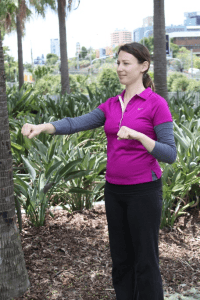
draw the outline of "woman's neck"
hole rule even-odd
[[[142,93],[145,89],[144,85],[142,84],[138,85],[130,86],[126,86],[126,90],[124,96],[124,101],[126,102],[133,98],[136,94],[138,94]]]

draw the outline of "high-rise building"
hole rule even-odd
[[[113,47],[117,47],[115,46],[121,45],[123,44],[132,42],[132,33],[125,29],[121,30],[116,29],[113,34],[112,32],[111,35],[111,46]]]
[[[144,37],[147,38],[150,36],[153,36],[153,26],[150,26],[146,27],[142,27],[138,28],[133,31],[133,41],[136,42],[140,42]],[[181,32],[186,31],[186,27],[183,25],[170,25],[172,26],[167,26],[165,27],[166,31],[166,33],[177,32]]]
[[[185,17],[184,24],[187,28],[187,30],[200,30],[200,11],[198,12],[189,12],[191,13],[186,12],[184,15]]]
[[[176,25],[166,26],[165,29],[166,29],[166,33],[179,32],[198,31],[200,31],[200,12],[194,12],[188,13],[188,12],[184,14],[185,18],[186,18],[183,25]],[[143,27],[138,28],[133,31],[133,41],[135,42],[139,42],[145,37],[153,36],[153,17],[147,17],[143,19]]]
[[[60,56],[60,49],[59,40],[57,39],[51,39],[50,42],[51,52],[49,53],[56,54],[59,58]]]
[[[153,16],[151,16],[144,18],[143,21],[143,27],[153,26]]]

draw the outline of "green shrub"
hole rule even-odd
[[[200,81],[198,81],[194,79],[190,79],[189,84],[187,87],[187,91],[196,92],[200,92]]]
[[[37,66],[34,70],[33,74],[36,81],[39,79],[40,79],[46,75],[52,73],[53,69],[51,67],[47,66]]]
[[[52,95],[60,93],[61,89],[61,82],[60,75],[56,75],[48,74],[44,76],[36,82],[35,87],[36,92],[37,92],[43,95],[49,94]]]
[[[79,92],[80,93],[84,93],[86,92],[86,88],[88,80],[88,76],[81,74],[71,75],[71,74],[69,75],[70,81],[70,87],[71,93]]]
[[[172,88],[173,82],[177,79],[181,78],[185,78],[187,77],[183,74],[179,72],[173,72],[175,73],[171,73],[167,78],[167,83],[169,93],[170,92],[172,92]]]
[[[54,136],[42,134],[35,139],[30,140],[21,136],[21,127],[25,122],[37,124],[51,121],[65,117],[75,117],[91,111],[108,98],[116,94],[119,82],[116,74],[113,70],[105,71],[105,78],[102,78],[100,87],[93,83],[94,90],[87,89],[87,96],[79,92],[78,86],[87,83],[86,77],[69,75],[78,89],[69,95],[60,96],[58,100],[59,105],[48,96],[44,99],[41,94],[37,94],[28,86],[18,91],[16,87],[7,90],[9,119],[14,172],[15,194],[17,200],[24,208],[32,223],[36,226],[42,225],[45,220],[46,209],[53,204],[60,204],[65,210],[68,206],[72,210],[90,208],[93,202],[103,198],[104,175],[106,166],[106,138],[103,128],[99,128],[64,136]],[[200,192],[199,180],[200,172],[200,105],[194,108],[194,95],[188,91],[183,97],[178,91],[176,97],[172,97],[168,103],[174,120],[174,132],[177,148],[177,161],[171,165],[160,163],[163,170],[163,205],[161,227],[172,226],[178,217],[187,213],[189,208],[198,204]],[[38,113],[33,115],[32,111],[37,109]],[[50,83],[54,77],[50,76]],[[189,84],[195,82],[190,80]]]
[[[185,92],[186,91],[189,84],[189,80],[185,75],[184,77],[180,77],[175,79],[172,84],[171,90],[172,92],[181,91]]]
[[[180,216],[185,214],[188,208],[199,203],[199,195],[200,189],[199,185],[200,165],[200,155],[199,157],[200,147],[199,141],[200,137],[200,123],[193,119],[189,122],[185,123],[185,125],[181,124],[178,126],[174,121],[174,134],[176,142],[177,150],[177,158],[175,162],[171,165],[167,165],[161,162],[161,165],[164,169],[162,177],[163,185],[163,205],[161,223],[161,228],[165,226],[169,226],[173,227],[175,220]]]
[[[106,90],[108,89],[112,90],[114,93],[113,95],[120,93],[122,90],[123,89],[122,86],[119,81],[117,73],[113,70],[109,68],[104,68],[100,74],[98,75],[98,79],[99,87],[104,90],[105,88]]]

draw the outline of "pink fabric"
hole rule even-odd
[[[151,155],[141,143],[135,140],[117,140],[117,133],[119,130],[119,126],[122,115],[122,110],[119,99],[119,95],[109,99],[97,107],[104,112],[106,120],[104,128],[107,138],[107,161],[106,180],[111,183],[121,185],[127,185],[143,183],[152,181],[152,171],[156,174],[157,178],[161,178],[162,172],[157,160]],[[154,140],[156,140],[156,135],[154,131],[154,126],[167,122],[173,122],[172,117],[166,100],[159,95],[152,91],[150,87],[149,87],[139,95],[135,95],[128,104],[125,111],[121,122],[121,126],[126,126],[130,128],[143,133]],[[125,89],[121,95],[123,102],[124,100]]]

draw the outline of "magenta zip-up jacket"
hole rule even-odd
[[[160,124],[173,121],[167,102],[163,97],[152,91],[150,87],[149,87],[140,94],[133,97],[129,102],[125,110],[123,108],[125,90],[119,95],[111,98],[97,107],[104,112],[106,118],[104,128],[107,138],[107,160],[106,179],[109,183],[123,185],[137,184],[152,181],[152,171],[156,174],[157,178],[161,178],[162,172],[158,162],[146,149],[138,140],[117,140],[117,134],[121,126],[126,126],[144,134],[156,141],[156,135],[154,129],[154,127]]]

